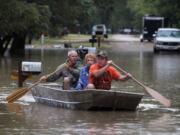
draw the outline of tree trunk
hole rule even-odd
[[[14,33],[13,40],[10,50],[10,54],[13,55],[23,55],[24,57],[25,51],[25,44],[26,34],[23,32],[19,34],[15,34]]]
[[[4,55],[3,50],[4,38],[2,36],[0,39],[0,54],[3,56]]]
[[[11,40],[11,36],[5,36],[4,38],[3,36],[0,40],[0,55],[3,56],[4,56],[4,54],[6,51]]]
[[[28,35],[28,42],[27,42],[30,46],[32,44],[33,36],[33,32],[29,31],[27,37]]]

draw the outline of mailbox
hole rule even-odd
[[[41,73],[42,69],[42,63],[40,62],[33,62],[23,61],[21,65],[21,72],[29,73],[36,74],[37,74]]]
[[[21,87],[23,86],[23,82],[27,79],[29,79],[33,76],[31,75],[37,75],[41,73],[42,71],[42,63],[40,62],[36,62],[22,61],[19,65],[19,66],[18,70],[14,70],[11,75],[11,78],[17,80],[18,80],[18,86]]]

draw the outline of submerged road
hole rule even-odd
[[[71,135],[78,134],[85,135],[89,134],[108,135],[180,135],[180,93],[179,95],[180,88],[180,54],[172,52],[164,52],[157,54],[153,54],[153,43],[146,42],[140,43],[138,36],[128,35],[112,35],[112,41],[109,45],[113,48],[107,50],[111,59],[119,66],[123,68],[135,76],[140,81],[146,85],[158,91],[158,92],[172,100],[172,106],[168,108],[162,105],[146,93],[143,99],[135,112],[105,111],[88,111],[70,110],[52,107],[47,106],[35,103],[35,102],[31,94],[26,95],[14,104],[7,104],[5,98],[13,89],[17,87],[17,82],[10,79],[11,70],[18,67],[17,62],[22,57],[10,58],[1,58],[0,69],[0,134],[5,135],[17,135],[21,134],[24,135],[51,134],[55,135],[64,134]],[[42,55],[41,50],[29,50],[26,55],[31,57],[31,61],[43,61],[43,74],[49,73],[55,70],[55,68],[65,60],[67,55],[67,50],[56,49],[52,50],[45,50]],[[113,86],[120,90],[136,92],[144,92],[141,87],[132,81],[126,82],[113,82]],[[28,80],[29,82],[35,80],[40,76],[34,76],[33,80]]]

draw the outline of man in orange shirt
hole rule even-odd
[[[89,83],[87,88],[90,89],[95,89],[93,88],[99,89],[103,89],[107,90],[111,89],[111,84],[112,80],[121,81],[125,81],[132,77],[131,76],[130,74],[123,75],[116,70],[112,65],[112,60],[108,60],[108,56],[106,51],[100,51],[97,55],[97,63],[92,65],[91,66],[89,72],[90,76],[89,77]]]

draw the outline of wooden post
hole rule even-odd
[[[21,61],[18,69],[18,87],[22,87],[23,85],[23,80],[21,68]]]
[[[94,43],[93,41],[91,46],[94,47]]]
[[[18,87],[23,87],[23,84],[26,79],[31,75],[30,73],[26,73],[22,71],[21,66],[22,62],[20,62],[20,64],[18,68]]]
[[[98,48],[100,48],[100,43],[101,37],[99,36],[97,37],[98,43]]]

